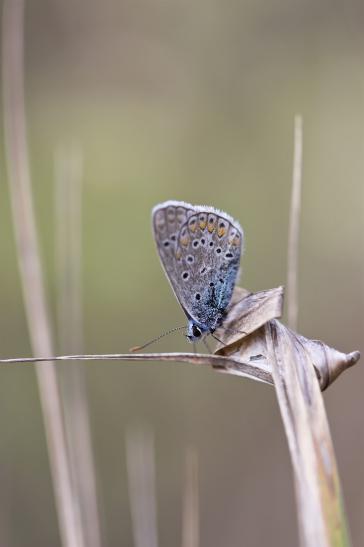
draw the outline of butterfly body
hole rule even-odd
[[[187,337],[191,342],[201,338],[205,334],[212,333],[221,325],[226,315],[226,310],[230,302],[239,268],[243,237],[243,232],[239,224],[228,215],[211,207],[190,205],[184,202],[168,201],[156,206],[152,212],[153,230],[158,252],[167,277],[188,319]]]

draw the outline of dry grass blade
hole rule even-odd
[[[212,367],[218,372],[227,373],[249,378],[254,380],[273,385],[273,381],[270,371],[263,367],[258,363],[251,363],[245,362],[239,359],[217,355],[186,353],[176,353],[155,353],[137,354],[133,353],[117,354],[96,354],[74,355],[54,356],[29,358],[16,358],[0,359],[0,364],[31,363],[51,361],[84,361],[107,360],[137,362],[149,362],[151,361],[181,363],[189,363],[195,365],[202,365]]]
[[[237,287],[234,292],[234,298],[227,318],[222,329],[218,330],[218,336],[222,343],[217,346],[215,354],[246,363],[253,364],[271,375],[273,365],[269,358],[264,326],[273,320],[282,315],[283,301],[283,291],[282,287],[256,293],[250,293],[244,289]],[[310,340],[296,333],[279,323],[281,328],[287,330],[307,354],[315,370],[322,391],[326,389],[341,373],[357,363],[361,354],[357,351],[346,354],[335,349],[318,340]]]
[[[186,363],[211,366],[218,372],[237,375],[273,385],[272,370],[272,364],[269,360],[264,326],[282,314],[283,295],[282,287],[269,290],[253,293],[241,288],[236,288],[231,308],[224,327],[217,332],[223,343],[218,345],[215,354],[175,353],[144,353],[67,355],[38,358],[18,358],[0,359],[0,363],[4,364],[17,363],[31,363],[50,360],[59,361],[69,361],[80,360],[84,361],[101,360],[138,361],[146,362],[151,361],[164,361]],[[297,334],[280,324],[281,327],[297,338],[297,342],[308,355],[313,365],[322,390],[326,389],[341,373],[359,361],[360,353],[356,351],[346,354],[328,346],[319,340],[311,340]]]
[[[49,318],[44,291],[43,278],[39,254],[35,223],[27,151],[24,103],[23,68],[23,35],[24,7],[23,0],[5,0],[3,9],[3,77],[5,140],[12,210],[23,293],[33,352],[39,356],[53,354],[53,348]],[[36,370],[45,429],[60,530],[63,545],[70,547],[78,547],[83,545],[81,524],[77,501],[73,494],[62,412],[55,367],[50,363],[37,365]]]
[[[333,447],[323,401],[312,361],[297,337],[277,321],[271,321],[266,325],[265,330],[269,358],[272,365],[276,391],[293,464],[301,545],[307,547],[349,546],[349,541],[338,474]]]
[[[218,332],[223,341],[214,355],[183,353],[126,354],[58,356],[53,360],[86,360],[161,361],[178,362],[212,366],[216,371],[242,376],[275,385],[292,459],[294,470],[301,542],[302,547],[348,546],[349,542],[334,453],[320,389],[326,389],[342,372],[356,363],[360,357],[359,351],[344,354],[318,341],[307,339],[295,333],[280,323],[275,317],[280,315],[282,304],[282,292],[279,288],[254,294],[238,289],[235,295],[228,320],[229,327]],[[0,363],[35,362],[35,358],[1,359]],[[244,315],[249,332],[242,332],[238,310]],[[239,297],[245,295],[245,304]],[[255,326],[256,330],[250,331]]]
[[[55,157],[55,212],[56,228],[55,257],[58,286],[57,293],[58,331],[60,349],[64,352],[81,352],[83,348],[82,288],[81,277],[82,239],[82,182],[83,160],[80,148],[74,142],[67,148],[59,148]],[[85,372],[82,363],[75,363],[73,367],[61,367],[60,372],[63,405],[70,460],[77,496],[79,500],[84,534],[84,541],[87,547],[100,547],[102,543],[100,521],[97,499],[96,474],[93,455],[87,396],[85,381]]]
[[[182,538],[182,547],[199,547],[199,499],[198,476],[198,457],[197,453],[193,448],[189,447],[186,452],[186,460],[185,483],[183,505]]]
[[[155,470],[154,445],[153,436],[151,432],[144,429],[140,430],[132,429],[127,432],[126,439],[126,457],[129,495],[131,512],[134,543],[134,547],[158,547],[157,517],[155,483]]]
[[[301,200],[302,172],[303,125],[303,121],[301,115],[296,115],[294,121],[294,147],[293,170],[292,189],[290,215],[287,267],[287,298],[288,326],[294,330],[297,330],[298,308],[298,253]]]

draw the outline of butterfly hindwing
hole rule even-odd
[[[243,237],[242,228],[230,216],[211,207],[195,206],[182,202],[168,201],[153,208],[153,229],[159,255],[164,269],[179,302],[187,315],[207,330],[215,328],[222,318],[231,298],[239,268]]]

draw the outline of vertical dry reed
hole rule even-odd
[[[35,222],[27,147],[24,96],[24,69],[23,65],[24,5],[23,0],[5,0],[3,8],[3,63],[4,127],[7,167],[13,220],[24,301],[32,348],[35,355],[49,355],[53,353],[52,335],[41,266]],[[36,364],[36,370],[43,416],[60,532],[63,545],[69,547],[83,547],[82,530],[78,501],[75,497],[72,484],[70,464],[68,457],[61,403],[55,368],[53,363]]]
[[[155,456],[153,435],[150,431],[143,429],[130,429],[126,435],[126,458],[129,496],[133,535],[134,547],[158,547],[157,513],[155,483]]]
[[[303,121],[301,115],[296,115],[294,121],[294,147],[293,170],[290,215],[287,267],[287,301],[288,325],[292,330],[297,330],[298,308],[298,258],[300,217],[301,205],[302,169],[303,143]]]
[[[82,179],[83,163],[82,152],[74,141],[70,147],[58,149],[55,158],[55,217],[56,229],[55,256],[57,279],[57,306],[59,347],[62,352],[81,353],[83,348],[82,280],[81,275],[82,253]],[[62,396],[70,461],[77,495],[80,505],[84,536],[84,542],[87,547],[101,547],[101,529],[97,498],[96,472],[94,463],[85,378],[84,363],[75,363],[70,367],[66,365],[59,370],[61,380]]]
[[[198,475],[198,456],[196,450],[189,446],[186,451],[185,479],[183,505],[182,536],[182,547],[199,547],[199,498]]]

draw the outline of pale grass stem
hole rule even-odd
[[[82,186],[83,158],[81,148],[73,140],[68,147],[58,147],[55,156],[55,260],[57,279],[57,305],[59,346],[61,351],[81,352],[83,348],[82,280],[81,275],[82,251]],[[71,367],[60,367],[62,397],[69,453],[77,496],[79,500],[83,526],[84,542],[87,547],[102,547],[101,530],[98,506],[96,472],[94,463],[84,367],[82,363],[76,363]]]
[[[129,497],[133,535],[134,547],[158,547],[157,510],[155,483],[155,459],[154,440],[152,432],[145,428],[129,428],[126,434],[126,457]]]
[[[196,450],[189,446],[186,451],[185,460],[185,477],[183,503],[182,526],[182,547],[199,547],[199,495],[198,472],[198,455]]]
[[[298,256],[300,224],[301,200],[302,174],[303,142],[303,120],[301,115],[296,115],[294,119],[294,145],[293,168],[292,186],[289,227],[288,242],[287,273],[287,305],[288,325],[292,330],[297,330],[298,308]]]
[[[33,353],[39,356],[53,354],[52,335],[44,287],[43,275],[39,252],[34,213],[26,137],[24,94],[23,39],[24,33],[24,0],[5,0],[3,7],[3,72],[4,130],[8,176],[15,236],[25,308]],[[55,367],[51,362],[36,365],[36,371],[45,430],[59,526],[62,543],[64,547],[84,547],[78,499],[74,496],[60,396]]]

